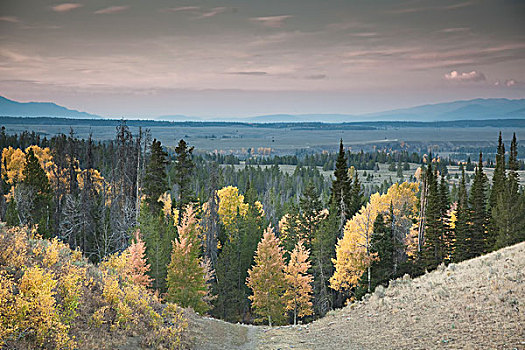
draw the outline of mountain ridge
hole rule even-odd
[[[525,99],[487,98],[479,98],[468,100],[460,100],[448,102],[420,105],[412,107],[365,114],[324,113],[289,114],[283,113],[251,116],[247,117],[217,117],[207,118],[177,114],[162,115],[152,118],[152,120],[163,121],[213,121],[257,123],[317,122],[332,123],[379,121],[417,121],[424,122],[470,120],[509,119],[525,119]],[[98,119],[103,117],[85,112],[67,108],[52,102],[19,102],[0,96],[0,115],[6,116],[39,117],[59,117],[83,119]]]

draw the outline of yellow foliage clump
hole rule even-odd
[[[248,211],[248,204],[244,202],[244,196],[240,194],[238,188],[232,186],[228,186],[221,189],[217,192],[219,199],[219,205],[218,212],[220,219],[225,227],[228,229],[231,229],[233,225],[238,214],[242,216],[246,215]]]
[[[158,299],[142,285],[134,283],[128,273],[129,251],[111,257],[97,268],[89,264],[79,251],[71,251],[68,246],[55,239],[50,241],[35,238],[27,228],[6,228],[0,223],[0,348],[86,349],[106,347],[108,340],[119,339],[118,334],[122,335],[131,332],[140,335],[144,346],[169,347],[179,347],[186,325],[181,312],[175,305],[169,306],[172,313],[156,311],[162,308]],[[97,327],[95,338],[91,326]],[[155,338],[160,333],[164,338]]]
[[[379,213],[387,213],[391,210],[397,224],[404,225],[405,235],[409,235],[412,224],[412,219],[416,216],[418,200],[416,195],[420,186],[416,183],[403,182],[402,184],[393,184],[385,194],[376,193],[371,196],[369,203],[365,206],[351,219],[346,222],[343,238],[339,240],[336,246],[336,257],[333,261],[335,268],[334,275],[330,278],[331,288],[338,290],[349,290],[358,284],[358,281],[362,274],[376,258],[370,251],[374,222]]]

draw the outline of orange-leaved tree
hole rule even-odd
[[[252,302],[252,308],[259,317],[256,321],[264,321],[267,317],[270,327],[272,322],[280,324],[285,321],[285,301],[283,297],[286,289],[285,266],[283,251],[280,245],[280,241],[275,235],[270,225],[265,231],[262,239],[258,245],[254,261],[254,266],[248,271],[247,286],[252,289],[253,295],[248,297]]]
[[[152,278],[147,274],[150,269],[150,264],[147,264],[147,260],[145,256],[146,247],[140,236],[140,231],[141,230],[137,229],[134,234],[134,240],[132,244],[128,248],[130,254],[129,257],[129,266],[131,278],[135,284],[141,285],[145,287],[151,287],[152,283]]]
[[[289,262],[285,269],[287,285],[285,296],[287,303],[286,309],[292,311],[294,316],[294,325],[297,324],[297,317],[303,317],[313,314],[311,298],[312,300],[312,287],[313,277],[308,272],[311,266],[309,260],[309,251],[303,245],[302,240],[296,244],[296,245],[291,253]]]
[[[197,312],[203,313],[209,309],[207,301],[210,299],[207,281],[209,275],[208,266],[200,256],[201,247],[200,234],[200,230],[196,218],[196,214],[192,206],[188,205],[182,218],[181,224],[178,227],[178,233],[179,237],[174,241],[171,256],[171,261],[168,266],[167,281],[168,288],[167,295],[167,300],[175,303],[183,307],[191,307]]]

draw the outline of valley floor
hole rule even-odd
[[[413,280],[407,277],[392,282],[388,288],[378,290],[365,300],[330,313],[326,317],[307,325],[272,327],[238,325],[190,314],[189,322],[194,349],[349,349],[525,349],[525,242],[460,264],[452,264]]]

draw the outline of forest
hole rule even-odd
[[[457,161],[433,154],[386,150],[351,152],[339,141],[339,152],[299,156],[264,156],[247,158],[243,168],[236,168],[239,158],[214,153],[194,155],[194,148],[181,138],[175,148],[166,148],[145,129],[133,135],[125,121],[116,126],[115,139],[108,141],[76,138],[74,131],[47,139],[31,133],[7,135],[4,128],[0,134],[2,153],[0,191],[0,217],[10,231],[28,227],[37,238],[52,239],[55,245],[67,245],[93,264],[130,271],[134,283],[161,300],[227,321],[275,325],[305,323],[324,316],[330,310],[341,307],[406,274],[416,277],[443,264],[457,263],[525,240],[525,193],[520,184],[518,171],[523,163],[518,157],[518,145],[515,133],[507,152],[500,133],[494,160],[487,161],[481,151],[477,161]],[[374,170],[380,162],[400,171],[409,169],[408,163],[418,163],[418,168],[408,181],[391,182],[381,188],[364,186],[356,170]],[[44,278],[37,269],[20,267],[18,271],[2,270],[1,278],[20,283],[32,273]],[[460,166],[459,187],[451,184],[446,165]],[[11,318],[2,310],[0,320],[5,330]],[[282,172],[280,164],[295,165],[294,173]],[[322,175],[317,167],[333,172],[331,179]],[[491,181],[483,169],[494,167]],[[472,178],[465,175],[466,170],[475,172]],[[16,330],[10,330],[9,337],[16,336]]]

